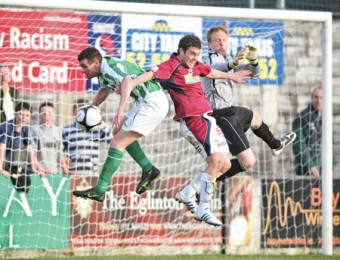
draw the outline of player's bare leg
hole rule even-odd
[[[212,199],[214,194],[215,184],[215,180],[219,173],[226,171],[231,167],[230,161],[226,155],[221,153],[214,153],[209,156],[207,160],[208,165],[204,172],[202,173],[201,180],[200,201],[197,209],[195,213],[195,220],[200,221],[205,221],[207,224],[215,226],[221,226],[222,222],[213,215],[210,208],[210,203]]]
[[[106,160],[104,164],[98,180],[96,186],[90,189],[77,191],[77,190],[73,191],[73,195],[75,196],[98,201],[101,202],[104,200],[104,196],[108,186],[114,173],[116,172],[120,165],[123,157],[123,152],[126,147],[141,137],[141,134],[131,131],[125,131],[121,130],[111,139],[110,148]]]
[[[244,172],[251,168],[255,165],[256,161],[255,155],[254,154],[251,148],[249,148],[236,155],[237,158],[231,160],[231,168],[226,172],[217,178],[216,181],[221,181],[228,178],[232,177],[241,172]]]

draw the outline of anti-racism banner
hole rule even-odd
[[[322,246],[322,237],[321,233],[322,229],[322,199],[321,180],[310,178],[294,180],[290,179],[274,180],[262,180],[262,203],[261,248],[280,248],[307,247],[316,248]],[[339,201],[340,193],[340,180],[333,180],[333,194],[332,198],[333,212],[333,246],[340,246],[340,205]]]
[[[171,53],[177,51],[179,40],[186,34],[195,34],[203,40],[203,54],[207,49],[206,32],[212,25],[225,24],[229,33],[229,43],[230,55],[234,57],[244,44],[253,44],[258,48],[261,73],[259,79],[251,80],[250,83],[269,84],[276,84],[281,85],[283,81],[283,44],[284,34],[283,23],[242,21],[191,17],[147,15],[133,14],[111,15],[89,14],[76,12],[46,11],[21,11],[7,9],[9,10],[0,10],[0,62],[9,64],[12,71],[11,84],[20,90],[29,91],[71,91],[98,90],[97,80],[87,81],[81,72],[77,59],[79,52],[89,45],[97,47],[103,55],[110,55],[130,61],[145,69],[169,59]]]
[[[12,73],[12,80],[10,83],[15,86],[18,90],[29,91],[85,91],[85,80],[78,65],[77,56],[82,49],[86,47],[88,43],[86,15],[81,13],[52,11],[29,11],[7,10],[0,10],[0,63],[6,63],[10,66]]]
[[[0,250],[26,250],[49,249],[67,249],[68,245],[69,223],[69,199],[68,176],[56,174],[54,175],[47,175],[44,179],[37,175],[31,175],[31,184],[28,193],[17,191],[10,180],[0,175],[0,241]]]
[[[245,45],[251,44],[257,47],[259,56],[259,64],[261,71],[259,79],[248,81],[252,84],[269,84],[282,85],[284,74],[284,28],[283,23],[279,22],[263,22],[245,21],[218,19],[203,19],[202,33],[203,45],[203,53],[207,51],[208,49],[206,34],[210,27],[221,25],[225,26],[229,35],[228,45],[229,43],[229,55],[234,58],[241,49]]]
[[[215,246],[219,247],[221,244],[221,228],[217,228],[210,226],[203,222],[195,221],[192,213],[188,211],[186,207],[175,200],[175,194],[187,183],[188,179],[181,177],[162,177],[162,181],[155,183],[151,189],[147,191],[142,195],[138,195],[135,191],[136,186],[139,180],[139,176],[113,176],[111,183],[106,193],[104,202],[100,203],[71,196],[71,218],[70,223],[75,223],[71,228],[69,242],[71,248],[87,246],[157,246],[161,245],[170,246],[182,245],[195,246]],[[94,186],[97,181],[97,177],[89,177],[71,176],[70,181],[70,189],[85,189]],[[212,202],[212,208],[217,216],[219,216],[221,202],[217,194]]]

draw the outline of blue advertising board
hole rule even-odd
[[[284,26],[282,22],[264,22],[244,21],[220,19],[203,19],[202,23],[203,52],[206,52],[208,48],[206,34],[210,27],[223,24],[227,28],[229,35],[229,53],[233,58],[244,45],[251,44],[257,47],[259,55],[259,65],[261,69],[261,73],[258,79],[254,80],[250,80],[250,84],[269,84],[282,85],[284,73],[284,54],[283,50],[284,46]]]
[[[138,15],[124,14],[122,17],[122,22],[124,25],[124,29],[122,33],[123,50],[125,48],[125,54],[126,60],[136,64],[142,68],[147,69],[151,67],[167,60],[173,52],[177,52],[179,40],[186,34],[194,34],[201,37],[201,24],[202,26],[201,18],[193,17],[181,17],[171,16],[167,17],[155,15]]]
[[[92,15],[88,15],[88,41],[89,45],[96,47],[101,53],[104,56],[108,55],[120,58],[122,50],[121,47],[121,16]],[[94,91],[98,90],[99,85],[97,79],[87,80],[86,87],[86,91]]]

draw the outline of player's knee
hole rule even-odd
[[[249,170],[250,169],[254,167],[252,166],[254,166],[256,162],[256,158],[255,157],[251,157],[253,158],[249,158],[246,162],[243,163],[243,168],[244,166],[245,170]]]
[[[247,156],[243,158],[239,158],[240,161],[244,169],[247,170],[251,169],[255,165],[256,161],[255,155],[251,152],[252,153],[247,153]]]
[[[228,171],[231,167],[231,161],[229,160],[225,160],[223,165],[220,171],[220,172],[224,173]]]
[[[116,139],[118,138],[113,137],[110,142],[110,147],[113,148],[117,148],[117,147],[119,143],[120,142]]]
[[[213,153],[215,154],[211,154],[208,159],[208,163],[218,171],[220,171],[224,168],[226,163],[228,163],[228,161],[226,160],[224,155],[220,153]],[[229,163],[230,165],[230,160]],[[230,166],[229,167],[230,169]]]
[[[260,127],[262,123],[262,118],[259,112],[255,111],[253,111],[253,117],[251,123],[251,128],[255,129]]]
[[[237,155],[237,158],[242,165],[245,170],[251,169],[255,164],[256,163],[256,159],[254,154],[250,147],[248,149],[242,152]]]
[[[123,151],[125,150],[127,146],[122,140],[122,139],[114,137],[111,140],[110,144],[110,148],[113,148]]]

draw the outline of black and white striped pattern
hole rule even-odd
[[[103,128],[89,132],[83,130],[78,128],[75,122],[70,125],[63,128],[63,143],[64,153],[70,158],[71,162],[69,170],[77,174],[82,175],[98,175],[100,143],[105,142],[109,143],[111,138],[111,132],[109,127],[105,125]]]

